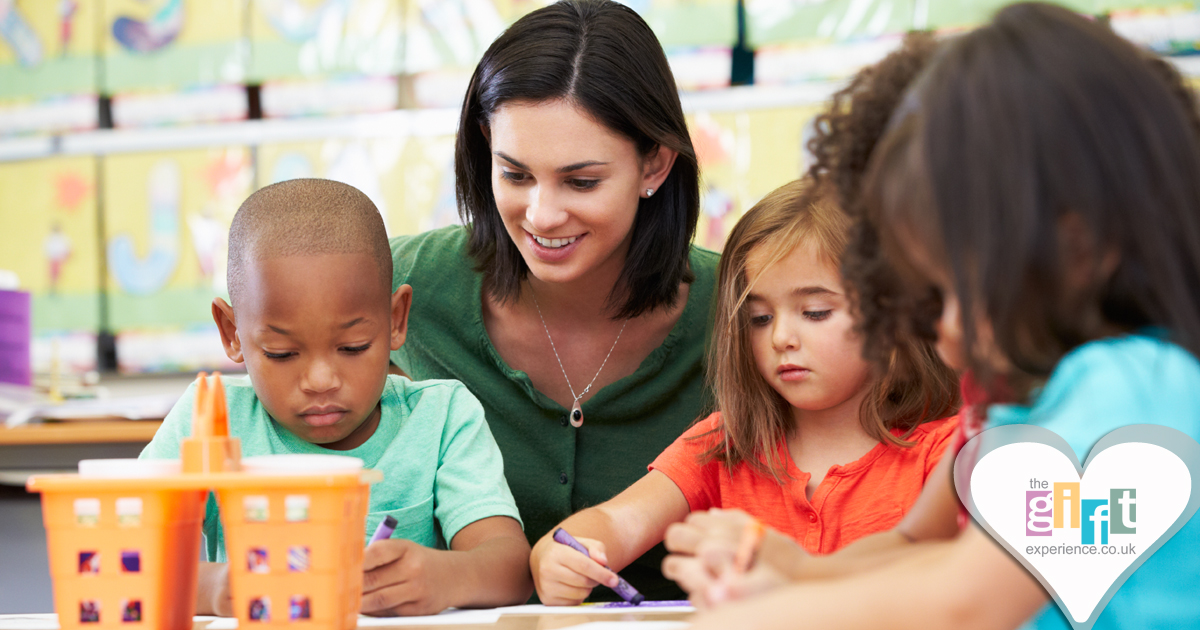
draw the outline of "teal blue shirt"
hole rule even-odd
[[[994,405],[988,410],[989,425],[1032,424],[1047,428],[1062,436],[1074,450],[1081,463],[1085,461],[1093,445],[1108,432],[1128,424],[1150,423],[1172,427],[1200,441],[1200,360],[1179,346],[1150,336],[1133,335],[1090,342],[1065,356],[1030,406]],[[1200,517],[1199,513],[1138,568],[1115,594],[1095,624],[1093,630],[1200,628]],[[1056,604],[1052,602],[1026,624],[1025,628],[1067,630],[1071,627]]]
[[[447,380],[413,381],[394,375],[388,377],[381,399],[381,419],[375,433],[363,444],[347,451],[333,451],[304,441],[270,418],[257,397],[248,377],[224,377],[231,435],[240,439],[243,457],[274,454],[339,454],[363,459],[365,467],[383,472],[384,480],[372,486],[364,540],[388,514],[400,522],[392,537],[407,539],[429,547],[444,547],[467,524],[492,516],[507,516],[521,520],[504,476],[502,457],[485,420],[482,405],[460,382]],[[154,437],[141,454],[142,458],[178,458],[181,440],[191,435],[194,384],[177,402]],[[227,562],[218,506],[210,495],[204,525],[206,558],[216,562]]]

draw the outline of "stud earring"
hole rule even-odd
[[[646,197],[650,197],[654,194],[655,190],[654,188],[647,188],[645,192],[646,193]]]

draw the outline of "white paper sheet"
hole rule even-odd
[[[0,615],[0,630],[59,630],[59,625],[57,619],[57,615],[53,613],[45,614],[22,614]]]
[[[502,614],[497,609],[477,610],[449,609],[436,615],[424,616],[394,617],[381,617],[359,616],[357,625],[359,628],[425,625],[455,625],[492,624],[497,622]],[[219,618],[207,626],[205,630],[235,630],[238,626],[238,620],[234,618]]]
[[[683,621],[603,621],[599,622],[592,622],[571,626],[571,630],[682,630],[690,627],[690,623]]]
[[[43,614],[16,614],[0,615],[0,630],[59,630],[57,615],[53,613]],[[215,616],[194,616],[194,622],[203,622],[217,619]]]
[[[624,602],[613,602],[564,606],[524,605],[506,607],[495,609],[503,614],[539,615],[546,614],[621,614],[633,612],[642,613],[666,612],[677,613],[695,612],[695,608],[686,601],[648,601],[637,606],[633,606]]]

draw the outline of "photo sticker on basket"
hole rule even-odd
[[[80,610],[79,617],[80,623],[100,623],[100,602],[96,600],[82,600],[80,603]]]
[[[254,573],[264,574],[270,572],[268,558],[268,552],[266,548],[253,547],[248,549],[247,554],[247,572]]]
[[[121,550],[121,563],[122,571],[128,573],[136,573],[140,572],[140,552],[136,550]]]
[[[116,499],[116,511],[118,526],[123,527],[140,527],[142,524],[143,502],[141,498],[135,497],[128,497]]]
[[[285,497],[285,517],[288,522],[301,522],[309,520],[310,497],[306,495],[289,495]]]
[[[250,599],[248,615],[250,621],[265,622],[270,621],[270,602],[269,597],[264,596]]]
[[[306,596],[300,595],[295,595],[290,598],[289,603],[289,616],[290,620],[306,620],[311,619],[310,599]]]
[[[140,600],[132,599],[134,600],[123,600],[121,604],[122,612],[122,622],[127,623],[138,622],[142,621],[142,606]]]
[[[309,570],[310,564],[310,551],[308,546],[290,546],[288,552],[288,568],[290,572],[305,572]]]
[[[244,520],[247,522],[266,522],[269,517],[269,498],[266,496],[255,495],[243,497]]]
[[[96,498],[80,498],[74,500],[74,512],[77,525],[83,527],[96,527],[98,524],[101,508],[100,500]]]
[[[80,574],[98,574],[100,571],[100,554],[96,551],[80,551],[78,555],[78,570]]]

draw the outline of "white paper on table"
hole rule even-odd
[[[59,630],[57,615],[53,613],[45,613],[43,614],[16,614],[0,615],[0,630]],[[215,617],[198,615],[194,617],[194,622],[203,622],[218,619]]]
[[[476,610],[454,609],[448,609],[436,615],[422,616],[392,617],[381,617],[359,616],[357,624],[358,628],[426,625],[452,625],[495,624],[502,614],[496,609]],[[219,618],[207,626],[205,630],[235,630],[238,626],[238,620],[234,618]]]
[[[58,630],[59,626],[56,613],[47,613],[45,614],[12,614],[0,615],[0,630]]]
[[[626,605],[620,602],[589,604],[570,606],[523,605],[506,607],[495,609],[503,614],[540,615],[551,614],[586,614],[590,615],[603,614],[653,613],[657,612],[670,613],[686,613],[695,612],[695,608],[691,605],[685,602],[647,602],[638,606]]]
[[[646,621],[610,621],[592,622],[571,626],[571,630],[682,630],[690,627],[690,622],[682,621]]]

